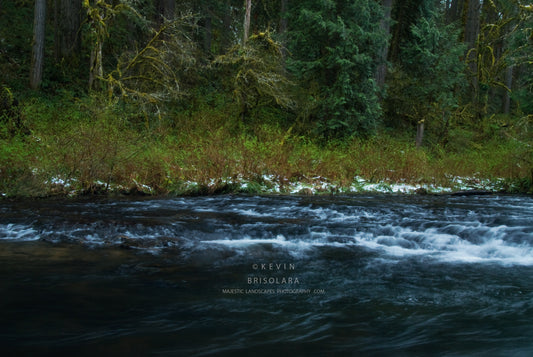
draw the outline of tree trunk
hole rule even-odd
[[[55,7],[54,11],[55,19],[54,53],[56,61],[60,61],[64,59],[71,60],[78,55],[80,47],[81,6],[81,1],[63,0],[55,0]]]
[[[34,17],[33,39],[32,50],[32,61],[30,75],[30,88],[34,89],[38,89],[42,81],[42,77],[44,58],[45,31],[46,13],[46,0],[35,0]]]
[[[420,148],[420,147],[422,144],[424,133],[424,118],[417,123],[416,143],[416,148]]]
[[[100,28],[107,25],[103,25],[104,21],[104,15],[100,12],[93,14],[91,19],[90,19],[93,32],[95,39],[91,49],[90,59],[89,90],[96,89],[96,80],[103,77],[103,73],[102,52],[104,39],[102,32],[107,29]]]
[[[393,25],[389,32],[392,35],[389,41],[388,54],[388,58],[390,62],[396,63],[400,62],[400,54],[402,51],[401,47],[404,45],[403,41],[411,36],[411,27],[419,17],[420,11],[420,0],[407,1],[404,0],[400,1],[392,1],[393,6],[391,10],[391,17]]]
[[[480,29],[480,9],[481,7],[480,0],[465,0],[463,11],[464,25],[464,41],[467,45],[467,52],[473,49],[475,49]],[[467,59],[472,76],[471,82],[472,98],[477,120],[479,121],[482,117],[484,113],[483,97],[483,93],[480,92],[479,75],[477,55],[477,50],[471,51],[471,56]]]
[[[90,58],[90,66],[89,85],[89,89],[97,89],[95,84],[96,80],[103,77],[103,71],[102,54],[103,42],[99,41],[92,50]]]
[[[504,114],[508,115],[510,114],[511,102],[511,93],[513,81],[513,66],[510,66],[506,68],[504,82],[505,80],[505,85],[508,90],[506,90],[504,95],[503,110]]]
[[[466,18],[465,27],[465,34],[464,38],[466,43],[468,44],[468,48],[470,49],[475,47],[477,38],[478,38],[480,27],[480,0],[468,0],[465,4],[465,14]]]
[[[279,25],[279,31],[280,35],[284,36],[286,34],[288,26],[287,12],[288,10],[288,0],[281,0],[280,18]]]
[[[386,42],[380,52],[379,57],[379,64],[376,71],[376,83],[380,88],[384,86],[386,77],[387,69],[387,59],[389,47],[389,41]],[[380,23],[381,28],[383,32],[387,34],[387,39],[390,35],[391,12],[394,0],[383,0],[384,15]]]
[[[446,10],[446,19],[447,23],[451,23],[460,20],[462,15],[462,11],[464,4],[464,0],[451,0],[450,4],[449,5]]]
[[[245,9],[244,28],[243,43],[246,43],[249,37],[250,22],[251,12],[251,0],[245,0]]]

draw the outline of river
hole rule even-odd
[[[357,195],[353,196],[235,196],[117,199],[101,198],[0,201],[0,342],[3,356],[248,356],[436,356],[533,356],[533,200],[532,196],[500,195],[477,196]]]

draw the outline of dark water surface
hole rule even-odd
[[[130,200],[59,200],[0,202],[0,353],[4,356],[41,355],[104,356],[277,356],[533,356],[533,198],[529,196],[480,196],[476,197],[371,195],[367,196],[302,197],[257,197],[239,196]]]

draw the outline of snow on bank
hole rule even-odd
[[[309,180],[294,182],[285,182],[282,184],[272,176],[264,175],[263,180],[266,184],[263,191],[267,193],[311,194],[330,193],[390,193],[399,194],[432,193],[448,193],[460,191],[479,190],[496,192],[502,190],[505,180],[501,179],[492,180],[475,178],[454,176],[449,178],[449,184],[444,186],[432,184],[412,184],[401,182],[392,182],[388,181],[372,182],[365,179],[357,175],[349,186],[341,186],[322,177],[315,177]],[[247,185],[246,182],[241,185]]]
[[[211,180],[205,187],[210,191],[216,191],[217,186],[224,185],[231,185],[236,192],[246,192],[272,194],[299,194],[310,195],[328,193],[390,193],[394,194],[439,193],[450,193],[460,191],[477,190],[495,192],[501,191],[504,186],[505,179],[493,180],[454,176],[448,178],[449,184],[442,186],[431,184],[412,184],[401,182],[382,181],[378,182],[371,182],[359,176],[355,177],[350,185],[341,185],[320,176],[295,181],[272,175],[263,175],[258,182],[248,181],[242,178]],[[199,183],[188,181],[185,184],[185,190],[192,190],[202,187]]]
[[[401,182],[383,181],[377,182],[371,181],[359,176],[355,177],[350,185],[341,185],[320,176],[298,180],[292,180],[277,176],[264,174],[257,180],[250,181],[243,178],[244,177],[212,179],[205,183],[190,181],[183,181],[173,192],[177,194],[232,192],[259,194],[278,194],[311,195],[329,193],[375,193],[408,194],[428,193],[435,194],[474,190],[493,192],[500,192],[505,186],[505,179],[490,180],[473,177],[447,176],[448,183],[442,186],[424,183],[416,184]],[[108,192],[128,194],[137,193],[152,195],[158,193],[150,186],[134,180],[128,188],[121,185],[99,181],[94,181],[95,192]],[[52,194],[65,194],[69,196],[74,196],[84,193],[78,189],[79,185],[76,179],[64,179],[60,177],[54,177],[44,182]],[[0,193],[0,197],[9,197],[4,193]]]

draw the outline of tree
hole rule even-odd
[[[481,7],[480,0],[465,0],[464,11],[463,17],[465,18],[464,23],[464,41],[467,45],[467,51],[466,59],[469,66],[471,75],[470,84],[471,84],[472,102],[474,109],[475,117],[479,122],[485,112],[485,109],[482,103],[483,102],[482,98],[485,94],[486,87],[482,86],[480,87],[478,72],[478,62],[473,51],[478,43],[477,41],[480,30],[480,13]]]
[[[251,5],[251,0],[245,0],[245,13],[243,29],[243,44],[244,42],[245,44],[249,37],[250,23],[251,13],[252,3]]]
[[[464,40],[468,45],[468,49],[475,48],[476,42],[480,29],[480,21],[481,5],[480,0],[465,0],[463,17],[465,18],[464,23]]]
[[[380,53],[378,58],[379,62],[376,73],[376,82],[379,87],[384,87],[385,81],[387,70],[387,65],[386,61],[388,56],[389,44],[388,40],[383,46]],[[384,15],[380,23],[382,30],[388,38],[390,35],[391,13],[394,2],[394,0],[383,0],[382,3]]]
[[[464,0],[448,0],[446,1],[445,10],[445,19],[447,24],[453,23],[454,22],[458,22],[461,18],[464,5]]]
[[[419,18],[423,14],[422,9],[425,0],[405,0],[403,1],[395,1],[391,13],[391,20],[392,24],[391,29],[391,35],[390,44],[388,52],[388,58],[391,63],[401,63],[400,53],[403,46],[410,41],[412,37],[411,28],[412,26]]]
[[[454,25],[444,25],[442,13],[431,11],[427,15],[421,16],[417,22],[411,26],[411,40],[403,46],[400,55],[402,66],[398,66],[394,69],[387,100],[387,113],[390,118],[402,118],[406,123],[416,126],[417,133],[415,142],[417,147],[421,146],[426,126],[431,126],[442,143],[446,143],[448,127],[454,110],[458,107],[459,93],[458,89],[463,82],[464,64],[460,59],[465,49],[458,40],[459,34]]]
[[[198,51],[190,36],[195,26],[195,18],[190,14],[185,14],[171,21],[167,20],[157,29],[151,29],[151,37],[140,43],[135,48],[123,51],[116,60],[116,65],[114,69],[108,66],[103,69],[102,75],[98,77],[99,85],[95,87],[95,92],[101,99],[102,105],[108,108],[126,107],[133,108],[136,114],[132,118],[142,119],[146,127],[156,122],[158,126],[163,118],[162,114],[170,103],[177,103],[188,92],[183,84],[190,73],[194,73],[191,68],[198,69],[195,55]]]
[[[481,16],[479,33],[475,42],[475,46],[468,52],[468,60],[473,80],[473,102],[474,113],[479,123],[486,114],[497,113],[510,113],[514,77],[513,74],[515,67],[527,62],[526,58],[531,58],[531,47],[527,43],[527,36],[523,33],[531,26],[526,24],[527,18],[522,10],[519,1],[511,0],[495,0],[493,1],[483,2]]]
[[[226,67],[231,74],[233,90],[241,108],[241,118],[243,122],[247,120],[251,110],[261,105],[272,102],[284,108],[291,108],[294,104],[288,90],[292,83],[287,78],[283,64],[282,45],[272,39],[269,32],[261,32],[251,36],[246,43],[236,45],[226,54],[216,58],[214,63]]]
[[[55,24],[54,45],[54,50],[55,60],[59,62],[66,59],[68,63],[76,57],[80,50],[80,35],[82,1],[62,0],[54,0],[54,20]]]
[[[89,0],[83,0],[83,6],[87,12],[87,16],[89,27],[89,32],[88,36],[91,43],[91,48],[89,68],[89,89],[95,89],[95,84],[96,80],[103,77],[103,68],[102,51],[105,39],[109,36],[108,29],[108,24],[110,17],[114,15],[115,12],[112,6],[101,0],[97,0],[94,4]]]
[[[35,0],[34,16],[32,54],[32,59],[30,75],[30,87],[33,89],[38,89],[42,81],[42,77],[44,62],[45,33],[46,11],[46,0]]]
[[[350,1],[346,0],[336,1],[306,0],[293,4],[290,12],[289,25],[289,49],[292,55],[287,61],[288,67],[300,82],[302,87],[307,89],[307,96],[303,101],[305,106],[313,105],[312,110],[302,108],[302,112],[309,111],[309,119],[315,122],[319,133],[325,138],[345,138],[355,135],[364,136],[373,134],[381,114],[381,110],[375,78],[379,54],[386,42],[386,37],[378,20],[383,17],[381,6],[375,0]]]
[[[280,12],[279,29],[279,33],[283,35],[282,36],[286,33],[288,26],[287,12],[288,10],[288,0],[281,0],[280,7]]]
[[[115,5],[107,3],[106,0],[83,0],[83,6],[87,13],[87,21],[89,29],[87,36],[91,47],[90,52],[89,75],[89,90],[98,89],[97,80],[103,79],[104,70],[103,69],[103,47],[106,40],[109,36],[109,28],[111,20],[120,13],[125,12],[129,12],[140,18],[141,16],[135,9],[124,2],[119,2]]]

